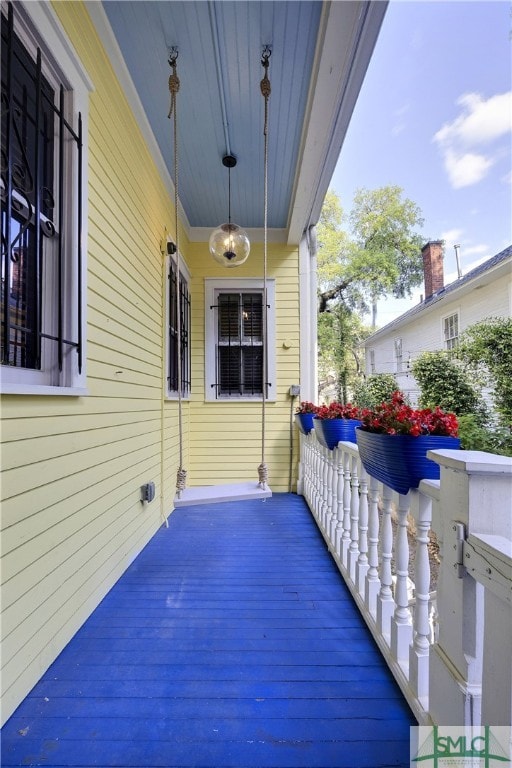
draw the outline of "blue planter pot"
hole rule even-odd
[[[455,449],[460,449],[460,438],[431,435],[419,436],[378,434],[367,432],[362,429],[356,429],[357,443],[362,464],[370,475],[381,481],[394,490],[401,494],[405,494],[412,488],[417,488],[421,479],[440,479],[440,466],[425,457],[428,450]]]
[[[345,441],[356,442],[356,436],[355,429],[361,425],[361,421],[353,419],[323,419],[314,418],[314,425],[317,438],[321,444],[331,450],[337,447],[338,442]]]
[[[306,435],[310,433],[313,429],[313,424],[314,414],[310,413],[306,413],[302,414],[295,414],[295,422],[300,432]]]

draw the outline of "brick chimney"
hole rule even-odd
[[[444,287],[444,272],[443,268],[444,248],[444,241],[440,240],[436,241],[430,241],[423,246],[422,250],[424,274],[425,294],[425,300],[427,300],[434,294]]]

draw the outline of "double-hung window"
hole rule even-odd
[[[183,265],[180,269],[179,283],[177,284],[176,275],[176,262],[172,256],[168,256],[168,297],[167,306],[168,328],[167,362],[167,394],[171,397],[177,397],[179,384],[178,377],[179,365],[181,360],[181,397],[186,397],[190,396],[191,378],[191,357],[190,332],[191,308],[189,286],[189,277]],[[178,285],[179,289],[180,319],[178,323]]]
[[[449,351],[455,349],[458,343],[459,330],[458,313],[451,314],[443,319],[443,328],[445,349]]]
[[[86,106],[87,90],[84,73],[76,74],[67,45],[64,61],[59,61],[59,47],[63,42],[63,34],[54,23],[50,30],[50,41],[40,39],[33,19],[38,19],[47,31],[49,10],[40,4],[8,4],[1,16],[2,57],[1,62],[2,101],[1,132],[2,171],[1,176],[1,375],[3,392],[46,392],[81,391],[84,382],[83,309],[82,305],[84,262],[82,247],[85,239],[84,202],[84,129],[79,100]],[[80,79],[79,99],[69,78],[74,75]]]
[[[267,308],[265,329],[264,294],[262,281],[257,279],[233,280],[206,279],[206,350],[206,365],[205,400],[246,400],[261,399],[264,391],[266,399],[275,400],[275,330],[274,311],[275,289],[274,280],[267,281]],[[263,366],[266,359],[266,372]]]

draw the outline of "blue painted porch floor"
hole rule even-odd
[[[277,494],[270,499],[178,508],[136,559],[14,714],[2,730],[2,766],[107,766],[149,768],[379,768],[409,765],[409,726],[417,724],[386,666],[328,552],[303,499],[292,494]]]

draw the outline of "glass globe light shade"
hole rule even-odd
[[[228,268],[239,266],[247,260],[250,250],[250,242],[247,233],[239,225],[232,223],[226,223],[221,225],[213,231],[209,239],[209,250],[214,259],[220,264]]]

